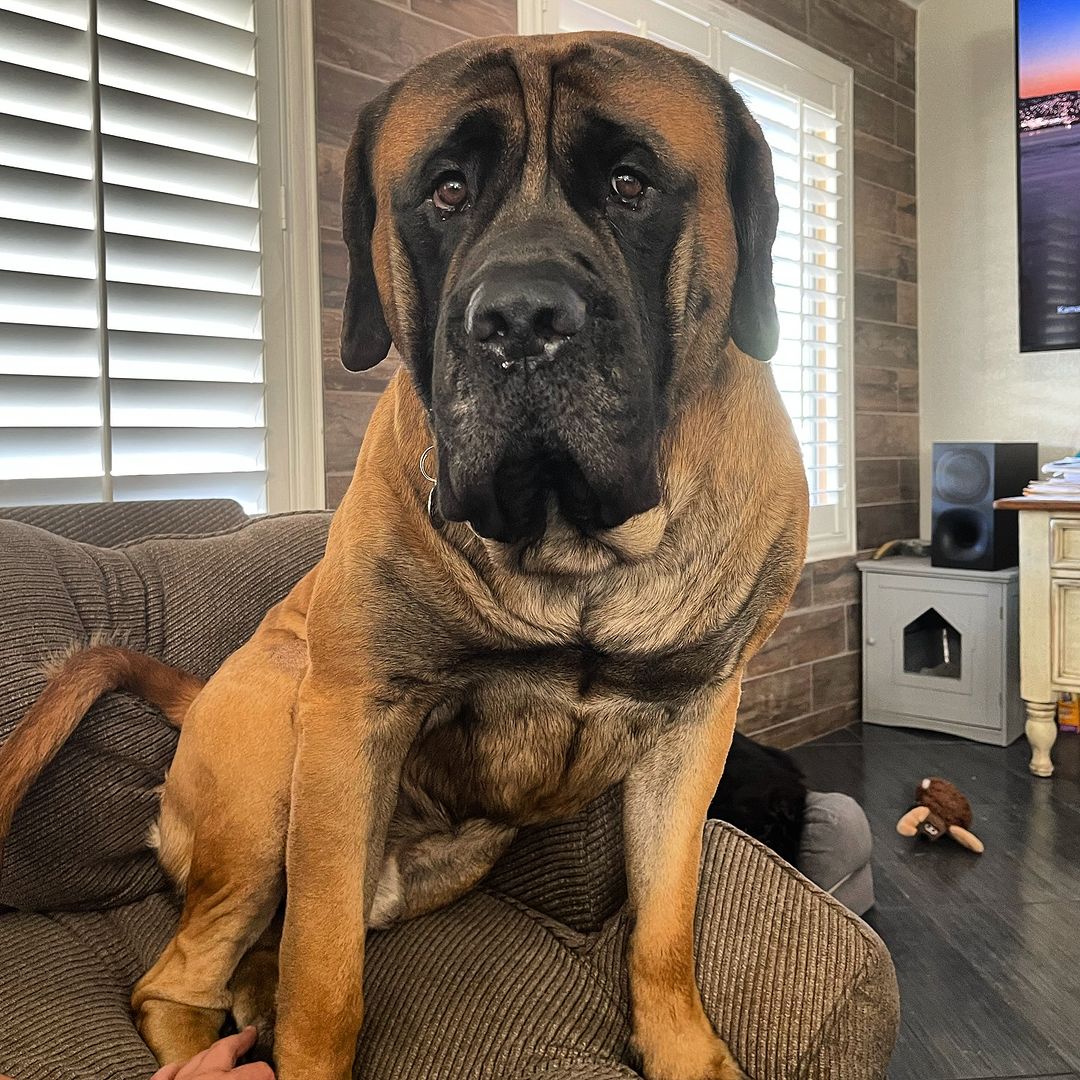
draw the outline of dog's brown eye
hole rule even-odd
[[[644,192],[646,186],[640,177],[625,169],[619,169],[612,174],[611,183],[615,195],[624,203],[631,204],[637,201]]]
[[[467,181],[461,173],[450,173],[443,176],[439,181],[432,196],[435,206],[442,211],[449,213],[461,209],[466,203],[469,195]]]

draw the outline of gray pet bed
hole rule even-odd
[[[861,806],[849,796],[839,793],[808,792],[798,866],[803,874],[858,915],[864,915],[875,903],[871,862],[872,838],[867,817]]]

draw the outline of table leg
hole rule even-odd
[[[1025,730],[1032,752],[1029,768],[1032,773],[1041,777],[1050,777],[1054,771],[1050,753],[1057,739],[1056,702],[1025,701],[1027,717]]]

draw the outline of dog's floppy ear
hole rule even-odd
[[[779,329],[772,274],[772,249],[778,222],[778,203],[775,191],[771,154],[760,127],[737,92],[729,88],[727,153],[728,187],[738,247],[738,263],[730,314],[730,334],[738,348],[749,355],[763,361],[771,359],[778,347]]]
[[[345,162],[342,205],[343,233],[349,255],[349,279],[344,307],[340,347],[342,365],[352,371],[362,371],[377,365],[388,353],[391,341],[377,286],[372,256],[372,236],[375,220],[375,205],[371,175],[371,149],[383,111],[383,102],[377,98],[362,110]]]

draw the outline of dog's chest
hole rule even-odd
[[[444,617],[428,624],[443,628],[429,655],[445,658],[430,675],[427,721],[413,747],[405,778],[459,817],[480,816],[521,824],[570,815],[620,780],[666,729],[685,720],[687,707],[708,685],[726,677],[751,625],[739,626],[739,603],[715,599],[704,605],[700,590],[708,575],[699,573],[693,590],[654,572],[638,580],[599,579],[587,590],[546,585],[495,596],[496,606],[480,621],[481,631],[456,616],[459,607],[427,605]]]
[[[588,648],[553,648],[493,653],[475,661],[471,672],[459,672],[458,690],[434,710],[411,758],[410,773],[420,786],[459,816],[482,816],[522,824],[570,815],[626,776],[628,770],[669,726],[680,722],[681,704],[695,689],[685,675],[655,658],[606,657]]]

